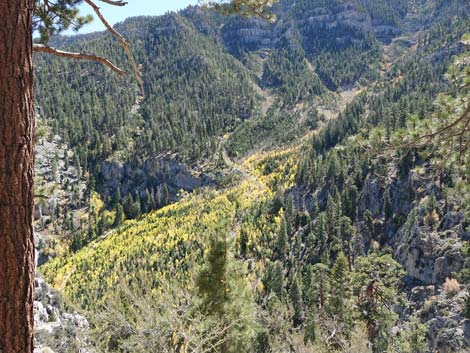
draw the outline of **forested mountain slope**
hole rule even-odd
[[[63,136],[70,149],[70,163],[79,180],[61,180],[57,185],[80,200],[53,217],[41,216],[41,232],[63,227],[62,236],[48,243],[47,252],[58,255],[40,268],[46,279],[63,293],[69,305],[85,311],[94,330],[88,340],[97,351],[168,352],[461,352],[470,346],[470,302],[467,288],[470,284],[468,151],[453,150],[450,141],[417,146],[407,143],[461,113],[468,101],[468,41],[461,39],[470,26],[469,5],[466,1],[413,0],[283,1],[272,7],[278,18],[272,25],[259,20],[224,16],[193,7],[176,14],[128,19],[117,27],[129,39],[145,84],[145,96],[141,96],[132,78],[118,79],[98,65],[38,57],[36,85],[43,131]],[[106,55],[124,67],[127,63],[107,36],[99,33],[71,38],[55,38],[56,44]]]

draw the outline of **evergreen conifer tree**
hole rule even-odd
[[[282,217],[279,232],[276,241],[276,258],[282,261],[286,260],[288,256],[289,252],[288,233],[287,221],[285,217]]]
[[[304,319],[304,312],[302,296],[302,289],[299,280],[298,276],[295,276],[291,285],[289,293],[290,300],[294,310],[293,323],[294,327],[297,327],[303,323]]]
[[[316,316],[315,306],[312,305],[310,308],[306,319],[304,331],[304,342],[305,344],[312,343],[315,341],[316,337],[316,325],[315,314]]]
[[[119,227],[122,223],[124,219],[124,214],[123,207],[119,202],[116,206],[115,217],[113,225],[115,227]]]
[[[200,309],[209,318],[208,323],[212,323],[221,327],[220,334],[208,343],[207,351],[215,353],[228,353],[249,352],[252,346],[256,330],[256,326],[254,314],[254,305],[251,294],[243,277],[243,269],[233,257],[231,251],[231,244],[227,237],[228,230],[226,225],[220,224],[216,233],[211,235],[209,248],[205,257],[205,262],[196,279],[197,296],[200,300]]]
[[[329,285],[330,291],[328,301],[328,313],[333,316],[334,319],[342,323],[346,323],[348,314],[348,309],[347,305],[350,294],[348,263],[346,256],[342,252],[339,253],[330,273],[329,280]]]
[[[384,194],[384,215],[386,220],[390,220],[392,218],[393,214],[393,209],[391,203],[390,194],[388,190],[386,190]]]

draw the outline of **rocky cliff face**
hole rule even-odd
[[[385,22],[380,18],[374,18],[354,1],[347,1],[335,6],[334,1],[327,5],[322,5],[318,2],[311,1],[312,3],[283,1],[274,7],[274,11],[281,20],[272,25],[257,19],[232,19],[223,25],[221,33],[224,44],[235,54],[241,50],[246,51],[254,51],[272,49],[283,39],[289,41],[292,45],[296,45],[296,41],[300,40],[307,51],[315,35],[323,36],[323,31],[344,28],[344,34],[333,39],[340,44],[353,43],[361,39],[364,33],[371,33],[386,44],[402,33],[400,25]],[[289,35],[294,32],[299,33],[301,37]]]
[[[72,211],[79,212],[82,205],[85,182],[81,179],[79,166],[73,164],[73,154],[63,142],[60,136],[52,134],[49,128],[39,128],[37,135],[39,139],[36,145],[35,152],[36,195],[34,219],[37,267],[49,260],[52,255],[49,251],[59,239],[59,234],[65,231],[56,227],[58,219],[64,216],[60,210],[66,204]],[[70,313],[66,311],[60,293],[52,289],[43,279],[40,274],[36,272],[35,285],[34,312],[35,336],[35,353],[69,352],[90,353],[87,342],[81,335],[88,330],[89,326],[87,319],[76,312]]]
[[[462,314],[463,299],[470,293],[463,285],[450,290],[445,282],[462,268],[462,242],[470,239],[469,232],[465,230],[465,223],[463,214],[459,207],[460,201],[446,196],[438,180],[431,177],[429,165],[424,165],[425,172],[411,171],[407,177],[401,178],[397,176],[391,177],[385,182],[379,178],[370,175],[366,178],[359,204],[361,212],[368,209],[383,232],[381,242],[392,250],[394,258],[402,265],[406,272],[407,295],[412,307],[405,315],[413,314],[420,318],[422,322],[428,325],[428,339],[433,352],[468,351],[463,347],[470,347],[470,321],[465,319]],[[381,220],[384,204],[384,192],[389,192],[392,209],[395,216],[392,222],[383,224]],[[414,199],[410,198],[410,189],[414,194]]]
[[[177,193],[181,190],[188,191],[192,191],[197,188],[211,184],[213,180],[210,176],[203,173],[197,174],[189,169],[186,165],[171,157],[164,157],[160,158],[153,158],[146,160],[141,166],[132,166],[122,163],[114,161],[110,162],[106,161],[102,162],[100,168],[102,177],[101,184],[102,194],[105,198],[112,195],[116,190],[120,190],[121,195],[125,195],[131,192],[142,191],[146,189],[154,189],[164,184],[168,187],[170,198],[173,202],[177,197]]]
[[[415,286],[410,292],[409,298],[413,305],[408,309],[412,312],[428,325],[428,330],[427,337],[429,340],[431,352],[469,352],[470,342],[470,320],[464,318],[461,314],[461,308],[468,292],[462,287],[451,293],[438,286],[432,285],[427,286]]]
[[[373,245],[391,253],[396,261],[400,263],[406,272],[406,276],[403,280],[403,288],[408,301],[408,306],[399,310],[401,319],[408,320],[412,315],[428,326],[427,338],[431,352],[469,352],[470,342],[470,320],[464,318],[462,312],[463,303],[470,290],[455,280],[456,274],[461,270],[464,263],[462,252],[462,244],[470,239],[470,231],[461,206],[463,201],[455,197],[446,188],[445,177],[439,177],[428,163],[418,159],[412,170],[404,176],[400,176],[394,166],[390,165],[381,172],[368,172],[358,193],[358,216],[354,223],[357,232],[361,235],[362,243],[360,247],[367,252]],[[294,188],[289,191],[297,207],[305,206],[312,215],[315,202],[322,208],[326,206],[326,200],[330,190],[327,185],[313,192]],[[373,232],[368,229],[364,217],[366,211],[370,211],[373,221]],[[389,195],[390,212],[394,215],[388,219],[385,215],[385,194]]]
[[[35,353],[43,353],[66,352],[73,351],[79,353],[90,353],[92,352],[87,341],[84,337],[89,328],[89,323],[85,317],[75,312],[71,313],[64,311],[61,296],[57,291],[52,290],[46,282],[42,279],[40,275],[37,275],[35,281],[34,319],[35,327]]]
[[[50,130],[46,129],[45,136],[39,139],[35,147],[35,155],[36,197],[34,214],[35,220],[43,224],[48,222],[53,215],[57,207],[62,204],[74,205],[78,206],[79,202],[83,197],[83,192],[85,188],[85,182],[81,178],[81,167],[74,164],[74,154],[62,140],[61,136],[52,134]],[[74,193],[69,190],[74,189]]]

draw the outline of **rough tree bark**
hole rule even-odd
[[[34,246],[32,222],[33,206],[33,177],[34,155],[33,151],[34,117],[32,46],[32,21],[34,0],[0,0],[0,353],[33,353],[33,321],[34,275]]]

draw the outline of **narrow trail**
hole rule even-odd
[[[75,269],[75,265],[64,277],[60,284],[57,287],[57,289],[61,292],[63,292],[67,284],[67,283],[71,277],[74,273],[76,268]]]
[[[225,164],[231,171],[239,174],[243,177],[243,181],[239,182],[247,181],[251,185],[259,192],[263,193],[268,191],[268,187],[264,183],[260,182],[259,178],[255,175],[245,166],[236,162],[230,158],[228,154],[225,146],[228,140],[228,136],[224,136],[226,137],[222,138],[219,147],[219,151]],[[235,217],[229,234],[229,239],[236,239],[240,234],[242,221],[239,217]],[[254,188],[250,188],[247,192],[252,194]]]
[[[275,97],[267,90],[263,90],[259,85],[254,82],[253,83],[253,87],[256,93],[258,93],[263,99],[261,103],[260,112],[260,116],[265,116],[267,112],[271,107],[275,101]]]
[[[261,183],[257,177],[248,169],[243,165],[235,162],[229,157],[225,145],[227,139],[224,138],[221,144],[221,152],[224,163],[233,171],[238,173],[242,175],[245,180],[249,180],[255,185],[258,190],[267,190],[267,186]]]

